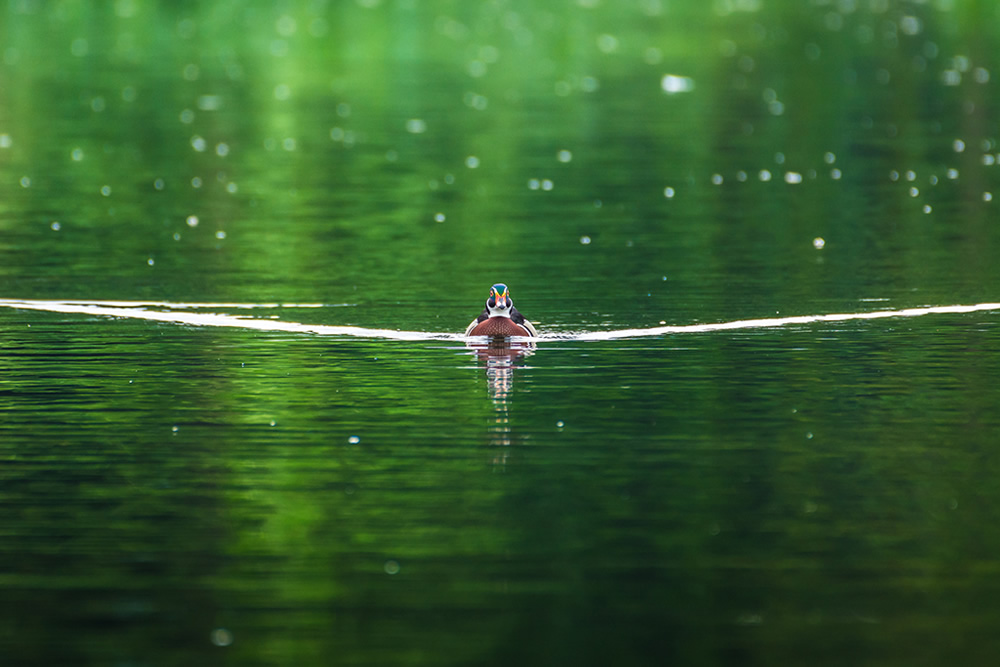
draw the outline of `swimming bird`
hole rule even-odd
[[[470,323],[465,332],[465,336],[480,336],[503,337],[515,336],[538,337],[535,328],[513,305],[508,288],[505,284],[499,283],[492,286],[484,309],[477,318]]]

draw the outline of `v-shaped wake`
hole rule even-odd
[[[208,310],[242,310],[290,308],[322,308],[331,304],[223,303],[180,303],[144,301],[82,301],[0,299],[0,307],[61,313],[70,313],[147,320],[205,327],[227,327],[268,331],[413,341],[432,340],[462,341],[468,339],[460,333],[414,331],[364,327],[310,324],[218,312],[202,312]],[[724,322],[622,329],[605,331],[561,332],[542,333],[537,340],[594,341],[746,329],[758,329],[815,323],[892,318],[909,318],[934,314],[958,314],[1000,310],[1000,303],[982,303],[970,305],[933,306],[891,310],[739,320]]]

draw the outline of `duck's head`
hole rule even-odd
[[[512,306],[508,288],[505,284],[499,283],[492,286],[486,303],[486,307],[491,316],[509,316],[510,310]]]

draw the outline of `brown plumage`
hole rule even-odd
[[[516,323],[508,317],[490,317],[477,324],[467,335],[480,336],[522,336],[526,337],[534,335],[523,326]]]

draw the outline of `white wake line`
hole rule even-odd
[[[152,301],[129,301],[69,300],[47,301],[29,300],[0,300],[6,307],[14,303],[57,304],[92,306],[104,306],[126,308],[153,307],[173,309],[195,309],[218,308],[245,309],[309,308],[338,307],[352,306],[356,304],[342,303],[277,303],[200,302],[196,303]]]
[[[371,338],[383,338],[414,341],[423,340],[461,340],[465,337],[458,334],[389,330],[349,326],[314,325],[205,312],[148,310],[142,307],[150,304],[137,304],[133,307],[98,305],[89,305],[103,302],[20,300],[0,300],[0,307],[63,313],[74,313],[167,322],[200,326],[228,327],[270,331],[277,331],[326,335],[341,335]],[[183,308],[206,308],[206,304],[183,304]],[[243,304],[241,308],[272,307],[268,305]],[[173,304],[156,304],[161,307],[174,307]],[[112,302],[122,304],[131,302]]]
[[[211,304],[155,302],[18,300],[0,299],[0,307],[63,313],[72,313],[175,323],[196,326],[227,327],[271,331],[414,341],[429,340],[465,341],[470,339],[460,334],[380,329],[351,326],[317,325],[215,313],[192,312],[195,308],[221,307],[246,309],[288,307],[317,308],[323,304]],[[914,317],[933,314],[957,314],[1000,310],[1000,303],[982,303],[970,305],[935,306],[853,313],[809,315],[788,317],[741,320],[727,322],[626,329],[607,331],[552,333],[540,335],[539,340],[603,340],[731,330],[768,328],[815,323]],[[148,306],[169,310],[147,310]]]
[[[766,318],[702,324],[663,326],[651,328],[627,329],[604,332],[582,332],[571,335],[573,340],[608,340],[622,338],[652,336],[680,333],[696,333],[728,330],[768,328],[822,322],[839,322],[843,321],[914,317],[933,314],[958,313],[965,313],[1000,310],[1000,303],[983,303],[970,305],[935,306],[853,313],[809,315],[778,318]]]

